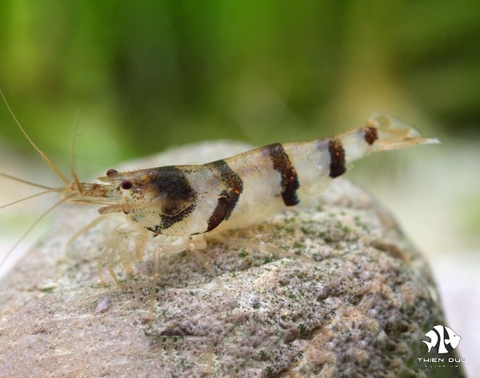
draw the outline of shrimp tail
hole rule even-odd
[[[372,145],[372,151],[382,151],[398,149],[416,145],[427,144],[437,144],[441,142],[436,138],[424,137],[413,127],[404,123],[389,115],[383,114],[372,114],[367,121],[367,127],[375,129],[377,139]]]

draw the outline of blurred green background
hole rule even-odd
[[[296,1],[264,0],[183,0],[133,1],[69,0],[0,0],[0,85],[15,113],[37,144],[68,172],[74,127],[78,123],[75,161],[79,175],[83,180],[117,166],[121,161],[161,151],[170,146],[215,139],[236,139],[256,145],[319,138],[360,126],[371,112],[386,112],[416,126],[425,134],[441,138],[442,144],[371,156],[349,175],[361,183],[396,215],[406,232],[431,261],[452,327],[464,337],[460,349],[472,364],[471,373],[480,371],[478,332],[480,246],[480,2],[463,0],[371,1],[312,0]],[[4,104],[0,104],[0,171],[48,185],[62,184],[47,168],[16,127]],[[25,219],[45,212],[47,197],[0,210],[0,250],[8,251],[32,222]],[[3,178],[0,206],[38,191]]]
[[[476,160],[480,161],[480,2],[440,0],[420,1],[331,1],[321,0],[289,1],[267,0],[262,1],[176,0],[145,1],[1,0],[0,5],[0,85],[17,116],[34,140],[64,171],[68,172],[74,127],[78,124],[75,160],[80,177],[87,178],[129,159],[161,151],[170,146],[215,139],[241,140],[254,145],[319,138],[360,126],[372,112],[386,112],[417,126],[425,134],[439,137],[444,144],[373,157],[352,175],[362,175],[362,183],[375,192],[382,182],[403,190],[409,203],[419,204],[426,185],[435,180],[456,183],[446,189],[436,183],[439,194],[452,193],[452,210],[461,212],[460,226],[476,234],[480,226],[480,196],[475,178],[480,177]],[[15,125],[5,106],[0,103],[0,142],[5,146],[0,151],[0,171],[32,179],[55,186],[58,180],[51,172],[43,173],[30,160],[24,164],[31,172],[23,175],[13,163],[26,152],[46,168]],[[419,167],[419,181],[424,185],[409,197],[406,181],[413,162]],[[429,171],[436,176],[429,181],[423,176]]]
[[[478,138],[480,113],[480,2],[468,1],[277,1],[217,1],[128,1],[2,0],[0,4],[0,84],[16,114],[37,143],[50,154],[68,158],[74,126],[79,118],[78,159],[95,172],[129,158],[160,151],[169,146],[214,139],[240,139],[256,145],[321,137],[359,126],[370,113],[378,111],[391,113],[431,134]],[[27,149],[26,144],[4,106],[0,106],[0,135]]]
[[[382,180],[403,190],[409,203],[419,204],[426,188],[434,180],[456,183],[453,187],[437,190],[443,195],[448,189],[455,198],[454,211],[462,212],[460,224],[474,234],[480,227],[480,195],[472,178],[478,177],[478,162],[471,170],[470,164],[480,157],[480,2],[440,0],[420,1],[335,1],[317,0],[295,1],[239,1],[199,0],[129,1],[1,0],[0,5],[0,85],[17,116],[36,142],[64,171],[68,172],[74,127],[78,124],[75,160],[80,177],[87,178],[129,159],[161,151],[170,146],[215,139],[242,140],[256,146],[272,143],[319,138],[360,126],[372,112],[386,112],[417,126],[425,134],[439,137],[444,144],[373,157],[359,169],[353,171],[370,190],[379,188]],[[33,172],[41,172],[29,161],[25,163],[32,173],[22,174],[11,162],[19,160],[12,154],[28,152],[45,168],[43,164],[15,125],[5,106],[0,103],[0,140],[5,146],[0,153],[0,170],[52,185],[59,180],[50,171],[34,177]],[[419,167],[418,180],[424,186],[408,196],[407,172],[414,164]],[[437,176],[429,181],[423,176],[429,171]]]

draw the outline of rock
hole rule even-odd
[[[249,377],[428,376],[461,377],[460,368],[428,368],[416,359],[440,357],[433,352],[427,353],[424,334],[434,326],[445,323],[438,294],[426,261],[402,233],[392,216],[359,187],[343,179],[337,179],[309,207],[283,213],[255,227],[231,232],[225,237],[232,242],[227,245],[212,241],[202,254],[210,263],[222,286],[218,284],[196,258],[185,252],[162,257],[153,319],[148,322],[152,256],[146,256],[129,278],[123,275],[121,263],[115,268],[124,285],[122,290],[109,279],[105,287],[99,284],[96,260],[104,245],[101,226],[78,235],[67,254],[65,245],[69,238],[95,216],[96,209],[63,208],[51,230],[1,284],[0,373],[1,377],[100,377],[221,377],[228,376]],[[233,154],[245,149],[244,145],[223,142],[184,147],[135,163],[139,167],[207,161]],[[288,252],[278,254],[278,246]]]

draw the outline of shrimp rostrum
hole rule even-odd
[[[243,228],[263,221],[283,210],[307,202],[326,188],[331,180],[345,173],[348,164],[373,152],[397,149],[421,144],[438,143],[438,139],[423,137],[413,128],[385,115],[373,115],[367,120],[366,125],[358,129],[331,137],[308,142],[278,143],[245,152],[232,157],[200,165],[183,165],[158,167],[125,172],[109,169],[104,176],[98,178],[99,183],[87,183],[79,181],[73,172],[74,181],[70,182],[48,158],[30,139],[18,122],[19,127],[31,143],[59,176],[65,181],[66,185],[60,188],[50,188],[45,192],[59,192],[62,203],[98,205],[101,219],[109,215],[123,216],[126,222],[114,229],[112,236],[99,260],[99,272],[102,265],[106,260],[113,278],[118,283],[112,268],[115,255],[125,249],[124,240],[134,237],[137,256],[141,257],[146,242],[153,243],[155,250],[155,264],[157,268],[157,254],[179,252],[186,250],[196,251],[206,248],[208,239],[230,229]]]

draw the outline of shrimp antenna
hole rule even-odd
[[[62,201],[58,201],[40,216],[29,228],[20,238],[14,245],[7,253],[4,257],[0,259],[0,268],[11,254],[16,248],[28,235],[37,225],[42,219],[54,209],[62,203],[64,202]]]
[[[2,209],[16,204],[22,202],[47,194],[52,193],[57,193],[62,191],[65,190],[65,187],[62,187],[58,188],[51,188],[42,192],[34,194],[16,201],[0,206],[0,209]]]
[[[75,169],[75,147],[77,134],[81,111],[79,110],[77,114],[72,141],[71,151],[70,158],[70,170],[76,186],[81,196],[82,195],[84,194],[82,186]]]
[[[29,181],[12,176],[8,174],[2,173],[0,171],[0,176],[25,184],[43,189],[54,189],[54,188],[47,186],[39,184]]]
[[[58,176],[62,179],[65,184],[70,184],[70,182],[61,171],[45,153],[35,144],[27,133],[22,126],[13,112],[2,90],[0,88],[0,94],[8,110],[13,118],[15,122],[29,142],[40,155],[43,159]]]

